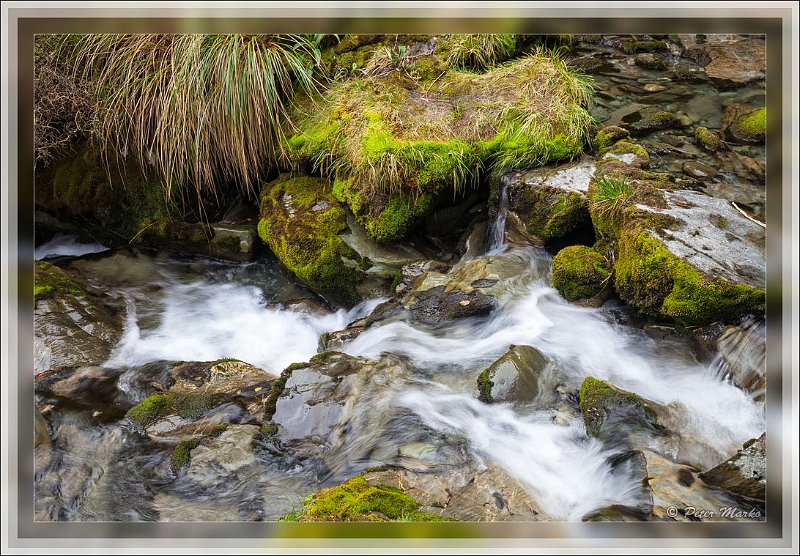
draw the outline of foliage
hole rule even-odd
[[[95,134],[105,146],[122,154],[134,153],[144,169],[152,166],[162,178],[169,195],[175,187],[191,186],[199,193],[207,188],[215,196],[221,183],[234,182],[251,191],[282,158],[283,131],[288,124],[288,113],[296,88],[308,94],[317,89],[311,70],[314,62],[320,59],[315,37],[292,35],[253,35],[91,34],[80,38],[72,52],[77,66],[83,68],[83,76],[91,81],[98,109],[94,124]]]
[[[517,48],[517,36],[509,34],[462,34],[458,35],[446,35],[443,39],[443,44],[441,48],[446,49],[446,60],[449,66],[456,68],[482,71],[510,58]]]

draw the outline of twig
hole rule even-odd
[[[743,210],[733,201],[731,201],[731,205],[740,213],[746,218],[751,221],[757,224],[763,228],[766,228],[766,224],[759,221],[755,219],[750,216]]]

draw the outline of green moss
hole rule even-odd
[[[258,226],[259,235],[288,270],[309,287],[334,300],[350,306],[359,300],[355,285],[361,281],[363,275],[356,268],[361,257],[342,240],[339,234],[347,229],[345,213],[336,200],[327,190],[329,182],[323,179],[282,175],[279,179],[265,187],[262,193],[261,210],[261,219]],[[353,261],[353,265],[345,264],[344,258]]]
[[[545,186],[536,186],[522,189],[515,194],[511,202],[511,209],[519,215],[528,232],[545,240],[561,238],[587,225],[590,220],[588,202],[585,196],[577,192],[566,194],[562,189]]]
[[[722,143],[721,139],[717,134],[705,127],[697,127],[695,130],[694,135],[699,144],[706,149],[713,152],[719,149]]]
[[[276,410],[277,401],[285,388],[288,377],[291,373],[291,371],[284,371],[281,377],[274,381],[264,401],[265,410],[264,415],[264,420],[265,424],[271,420]]]
[[[196,419],[200,417],[207,411],[218,405],[221,401],[221,395],[212,395],[197,391],[198,392],[176,393],[172,392],[152,395],[133,407],[126,413],[126,417],[138,428],[143,430],[163,416],[173,412],[184,418]]]
[[[34,301],[58,297],[64,295],[70,295],[82,297],[87,294],[64,270],[49,263],[43,262],[36,262],[34,269]]]
[[[664,41],[658,40],[652,41],[640,41],[626,42],[622,44],[623,50],[628,53],[651,52],[658,52],[667,51],[668,47]]]
[[[410,67],[367,79],[358,78],[334,85],[299,120],[299,132],[287,141],[287,150],[296,166],[308,166],[334,178],[332,196],[349,206],[374,240],[388,241],[402,237],[424,216],[434,209],[437,201],[450,198],[477,184],[485,171],[524,167],[572,158],[580,154],[592,120],[587,111],[588,87],[586,80],[558,58],[540,52],[480,75],[452,70],[441,73],[435,54],[409,59]]]
[[[315,355],[310,359],[310,363],[315,364],[324,364],[327,360],[327,359],[333,355],[339,354],[339,352],[331,350],[327,350],[329,351],[324,351]]]
[[[742,449],[746,449],[748,448],[756,442],[758,440],[755,438],[751,438],[743,443],[742,448]]]
[[[580,389],[580,406],[588,433],[597,436],[601,434],[601,426],[612,406],[629,406],[640,408],[647,418],[655,422],[655,415],[652,409],[646,405],[640,397],[633,393],[619,389],[603,381],[590,377],[585,377]]]
[[[261,433],[264,438],[271,438],[276,435],[278,430],[276,425],[270,422],[264,422],[260,430]]]
[[[600,150],[599,157],[602,160],[609,160],[608,154],[619,156],[628,154],[632,154],[636,155],[633,164],[628,165],[640,168],[649,166],[650,160],[649,154],[645,148],[631,140],[624,139],[618,141],[609,147]]]
[[[385,485],[370,485],[362,476],[352,478],[338,486],[322,490],[305,500],[303,509],[295,517],[300,521],[308,522],[343,521],[347,522],[358,521],[449,521],[436,515],[419,512],[421,504],[399,489]]]
[[[601,151],[610,147],[620,140],[628,139],[630,135],[629,131],[621,127],[612,125],[602,129],[597,133],[594,139],[594,145],[596,150]]]
[[[766,131],[766,108],[760,108],[744,115],[737,119],[729,128],[729,133],[736,139],[743,142],[756,143],[764,142]]]
[[[173,473],[178,474],[179,470],[190,462],[191,450],[197,447],[200,443],[200,439],[192,439],[190,440],[181,441],[174,450],[171,456],[170,466]]]
[[[552,265],[552,276],[553,286],[568,300],[572,301],[595,296],[601,292],[608,282],[610,275],[608,268],[608,263],[604,256],[588,247],[577,245],[564,248],[554,257]]]
[[[490,404],[492,401],[491,391],[494,385],[490,378],[490,370],[488,367],[478,375],[477,382],[479,394],[479,400]]]

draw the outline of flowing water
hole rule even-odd
[[[374,384],[356,409],[365,424],[348,438],[348,447],[328,454],[327,470],[268,447],[255,454],[257,464],[217,480],[193,481],[184,476],[174,480],[168,472],[170,445],[135,433],[99,394],[85,408],[54,404],[47,417],[55,434],[53,455],[47,466],[37,468],[37,508],[58,507],[45,518],[72,520],[181,520],[275,519],[292,509],[303,496],[383,461],[375,454],[396,452],[403,443],[439,436],[460,439],[474,463],[499,466],[535,497],[546,518],[575,521],[592,510],[612,504],[634,504],[640,493],[633,476],[609,464],[613,449],[586,434],[580,412],[574,407],[545,398],[557,390],[575,393],[586,376],[594,376],[667,407],[671,423],[681,435],[655,447],[675,460],[706,469],[733,455],[744,440],[759,436],[766,428],[763,405],[725,379],[728,367],[695,353],[688,339],[653,339],[629,320],[625,308],[609,301],[603,308],[586,308],[565,302],[550,285],[550,254],[538,247],[506,249],[502,242],[507,210],[507,190],[502,188],[498,214],[489,231],[490,253],[523,261],[529,270],[507,288],[496,309],[487,318],[459,320],[440,327],[417,326],[402,320],[369,328],[343,349],[348,354],[375,359],[385,352],[407,357],[416,372],[391,384]],[[280,303],[312,295],[292,283],[272,260],[241,264],[122,251],[100,253],[102,246],[77,244],[72,237],[60,236],[37,249],[36,257],[94,255],[58,261],[98,288],[125,301],[126,319],[123,335],[104,367],[118,391],[116,403],[129,407],[147,395],[150,379],[164,369],[163,361],[208,361],[230,356],[246,361],[275,376],[290,363],[307,360],[317,353],[320,337],[370,313],[381,300],[369,300],[350,311],[300,312],[286,310]],[[612,58],[607,69],[594,76],[600,91],[592,112],[599,121],[608,121],[616,111],[633,102],[651,102],[638,91],[641,84],[657,82],[668,88],[661,107],[683,113],[697,125],[719,127],[723,106],[729,99],[763,103],[763,92],[750,87],[722,94],[707,82],[676,85],[658,73]],[[553,361],[547,392],[531,402],[487,405],[477,400],[476,376],[515,343],[534,346]],[[654,132],[644,140],[679,145],[653,157],[655,169],[676,172],[690,159],[719,167],[719,175],[702,186],[713,194],[724,183],[732,184],[726,194],[741,199],[756,213],[763,204],[762,186],[747,181],[695,146],[689,129]],[[763,159],[763,147],[740,147],[741,153]],[[395,419],[379,418],[393,407],[407,417]],[[583,45],[585,51],[614,53],[597,45]]]

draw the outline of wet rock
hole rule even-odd
[[[656,53],[640,53],[635,56],[634,60],[636,65],[644,68],[658,70],[663,70],[667,69],[669,65],[669,61],[666,56]]]
[[[763,399],[765,392],[766,370],[766,346],[765,327],[763,323],[755,322],[750,322],[740,326],[730,326],[720,335],[717,344],[719,355],[724,365],[722,369],[728,379],[741,389],[751,393],[758,398]]]
[[[47,422],[39,409],[35,408],[34,442],[34,448],[44,445],[49,445],[51,441],[49,434]]]
[[[553,258],[552,269],[552,284],[567,300],[572,301],[597,297],[597,301],[602,302],[600,294],[610,283],[610,275],[609,264],[605,257],[593,249],[585,246],[577,245],[564,248]]]
[[[212,223],[211,228],[213,235],[208,244],[208,252],[211,256],[236,261],[250,261],[255,257],[258,243],[258,236],[256,224],[242,224]]]
[[[399,488],[423,504],[424,510],[439,516],[460,521],[537,521],[541,519],[541,511],[533,498],[512,478],[501,469],[495,466],[491,466],[481,471],[469,468],[450,469],[446,472],[432,473],[423,473],[400,469],[365,473],[364,478],[371,484],[384,484]]]
[[[321,351],[331,350],[338,351],[347,345],[360,335],[365,329],[364,323],[359,325],[352,325],[343,330],[331,332],[323,336],[321,340]]]
[[[764,184],[765,180],[765,169],[763,163],[753,158],[744,155],[732,149],[715,153],[716,160],[720,163],[722,171],[729,174],[733,174],[745,181],[755,184]],[[754,193],[759,191],[763,193],[763,187],[758,188],[754,188]],[[746,205],[752,202],[743,201]],[[734,197],[728,200],[736,200]]]
[[[625,127],[623,124],[625,118],[637,113],[642,109],[647,108],[647,104],[637,103],[630,103],[610,113],[604,123],[606,127],[617,126]]]
[[[722,145],[722,141],[718,134],[705,127],[697,127],[694,134],[696,139],[701,146],[705,149],[712,152],[717,151]]]
[[[764,433],[757,439],[749,441],[734,456],[699,476],[707,483],[726,490],[749,500],[763,508],[765,500],[766,484],[766,438]]]
[[[697,35],[691,36],[681,36],[685,47],[684,56],[704,66],[705,72],[718,88],[723,89],[736,88],[765,78],[766,63],[765,44],[764,37],[753,36],[713,34],[700,41]]]
[[[650,106],[623,117],[621,125],[630,131],[632,135],[636,136],[645,135],[654,131],[674,128],[679,126],[679,121],[674,115],[659,108],[654,106]]]
[[[430,272],[444,273],[449,269],[449,265],[435,260],[421,260],[403,266],[401,270],[401,278],[395,288],[395,293],[401,295],[408,292],[412,287],[416,279],[421,275]]]
[[[82,367],[72,371],[43,373],[36,376],[35,388],[36,392],[47,396],[64,398],[74,404],[97,405],[105,405],[119,400],[116,381],[121,373],[120,370],[94,366],[92,367]]]
[[[680,521],[730,521],[730,518],[720,516],[720,507],[736,505],[734,500],[723,492],[710,488],[703,480],[697,470],[691,467],[672,462],[658,454],[649,450],[643,450],[643,454],[646,461],[647,483],[652,493],[653,501],[652,517],[657,520]]]
[[[369,273],[379,275],[383,277],[392,277],[400,268],[423,258],[422,254],[409,243],[401,241],[397,241],[390,243],[380,243],[370,238],[364,228],[351,213],[347,211],[347,229],[339,235],[342,240],[363,258],[369,261],[371,265],[368,269]]]
[[[621,236],[615,270],[615,287],[622,299],[645,311],[695,324],[705,324],[715,321],[733,322],[748,314],[759,314],[763,311],[765,274],[764,229],[741,215],[724,200],[689,191],[663,191],[666,208],[638,205],[644,212],[628,223]],[[664,219],[659,222],[650,219],[648,213]]]
[[[198,484],[207,487],[213,487],[233,478],[245,468],[256,463],[253,441],[255,434],[259,431],[259,427],[252,425],[230,425],[222,433],[206,442],[202,443],[191,451],[191,458],[185,477]]]
[[[594,139],[594,145],[596,150],[601,151],[610,147],[619,141],[630,137],[630,132],[624,128],[614,125],[609,125],[598,131]]]
[[[447,291],[445,286],[438,286],[422,291],[416,291],[414,303],[410,305],[409,310],[412,319],[417,322],[432,325],[436,325],[454,319],[488,315],[497,305],[494,299],[478,290],[467,292],[458,289]]]
[[[590,55],[588,56],[583,56],[571,59],[568,63],[572,66],[580,69],[583,73],[590,74],[605,73],[614,69],[614,66],[608,60],[595,56]]]
[[[486,403],[512,401],[529,401],[535,398],[539,390],[539,377],[551,361],[534,347],[523,345],[511,347],[506,353],[480,374],[477,381],[480,400]]]
[[[466,262],[475,258],[485,253],[489,247],[489,232],[490,226],[488,222],[484,221],[480,221],[473,224],[469,230],[463,235],[458,245],[457,252],[461,254],[460,262]],[[405,293],[399,291],[397,293]],[[408,284],[409,289],[411,284]]]
[[[316,299],[310,298],[304,298],[300,299],[289,299],[279,304],[282,309],[293,312],[313,316],[322,316],[331,314],[331,311],[321,302]]]
[[[685,59],[681,59],[674,65],[672,67],[670,72],[673,79],[677,81],[699,82],[708,79],[702,66],[694,62]]]
[[[629,435],[651,435],[659,431],[654,404],[644,400],[635,394],[620,389],[592,377],[587,377],[582,384],[580,394],[580,404],[587,433],[613,445],[627,444]]]
[[[546,241],[567,236],[590,225],[586,193],[589,182],[596,169],[593,159],[586,157],[578,161],[556,166],[545,167],[507,175],[502,178],[502,187],[508,187],[509,210],[518,216],[528,234],[538,237]]]
[[[689,161],[684,163],[682,168],[684,173],[693,178],[700,180],[707,180],[713,178],[717,175],[717,170],[710,166],[697,162]]]
[[[38,373],[49,370],[55,371],[73,367],[99,365],[108,359],[122,332],[122,316],[118,308],[101,302],[79,285],[63,270],[47,263],[36,263],[35,278],[35,290],[36,306],[34,312],[34,371]]]
[[[666,90],[665,86],[653,83],[648,83],[650,84],[646,84],[643,88],[643,91],[649,93],[654,93]]]

